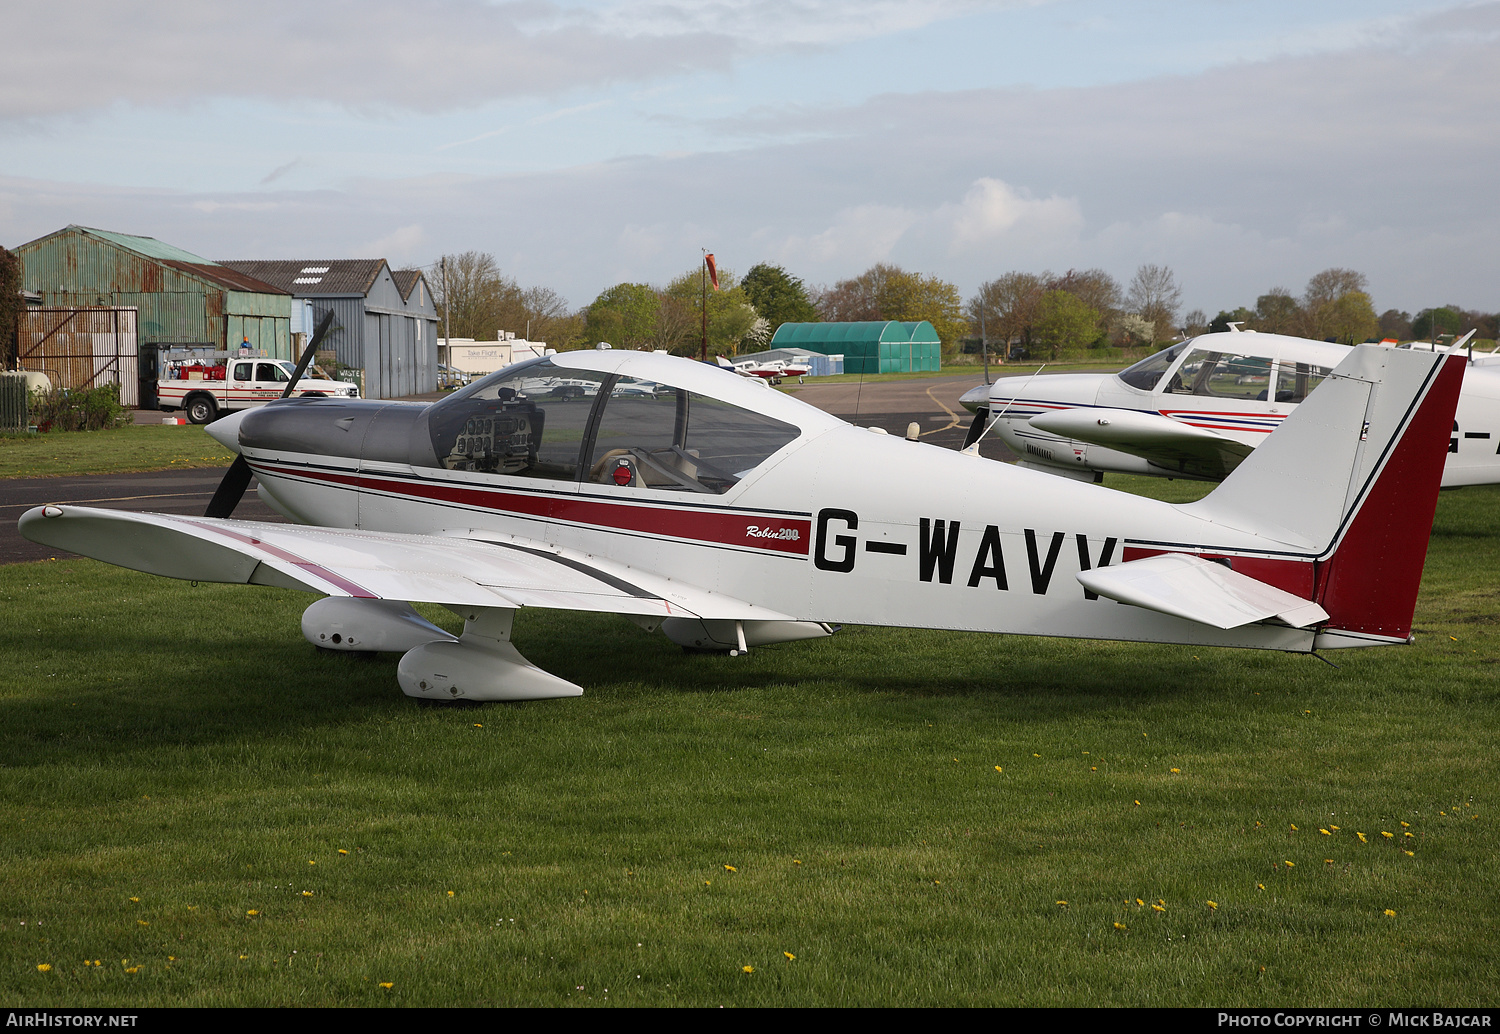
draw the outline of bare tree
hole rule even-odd
[[[1036,319],[1037,309],[1046,290],[1046,284],[1056,278],[1049,271],[1039,275],[1020,271],[1012,271],[996,279],[982,284],[977,295],[968,302],[966,309],[973,330],[977,332],[982,313],[987,336],[1004,347],[1016,341],[1029,346]]]
[[[1131,282],[1126,303],[1131,309],[1152,322],[1156,331],[1153,341],[1170,339],[1174,335],[1177,313],[1182,294],[1169,267],[1143,263],[1137,270]]]
[[[525,321],[522,293],[515,281],[503,275],[491,254],[471,251],[460,254],[443,256],[434,288],[435,299],[440,317],[454,337],[492,339],[499,331],[516,329],[518,320],[523,330]]]

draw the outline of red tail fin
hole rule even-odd
[[[1372,469],[1364,486],[1351,485],[1351,493],[1359,493],[1329,556],[1316,564],[1314,599],[1331,615],[1320,638],[1319,646],[1356,645],[1357,641],[1404,639],[1409,636],[1463,373],[1464,359],[1454,354],[1443,360],[1410,406],[1404,426]]]

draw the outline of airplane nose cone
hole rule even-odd
[[[963,394],[960,399],[960,403],[970,412],[976,412],[978,408],[988,404],[990,389],[990,385],[981,385],[973,388]]]
[[[239,445],[239,431],[241,422],[251,410],[241,410],[229,414],[206,426],[207,433],[225,447],[238,455],[241,451]]]

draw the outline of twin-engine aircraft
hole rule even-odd
[[[514,613],[520,606],[618,613],[687,647],[729,652],[831,634],[834,622],[1306,651],[1407,642],[1464,359],[1361,346],[1349,352],[1307,401],[1210,495],[1195,504],[1171,505],[855,427],[713,366],[668,356],[614,350],[568,352],[509,366],[432,405],[364,400],[287,399],[216,422],[209,431],[239,454],[216,512],[231,510],[253,470],[261,497],[294,525],[51,506],[32,508],[19,522],[26,538],[130,568],[176,578],[278,586],[322,594],[301,619],[308,641],[333,650],[402,652],[397,681],[411,697],[445,700],[519,700],[579,695],[581,687],[529,664],[509,641]],[[410,602],[442,603],[466,621],[457,638],[418,617]]]
[[[964,394],[962,404],[976,415],[966,446],[986,432],[986,422],[1026,466],[1089,481],[1110,472],[1217,481],[1233,470],[1350,354],[1350,347],[1273,334],[1224,332],[1200,336],[1157,353],[1116,374],[1060,374],[1008,377]],[[1443,488],[1500,482],[1500,357],[1482,356],[1468,364],[1443,468]]]

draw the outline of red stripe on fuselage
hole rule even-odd
[[[1306,599],[1313,599],[1316,563],[1309,561],[1264,557],[1229,555],[1220,553],[1146,548],[1126,545],[1123,550],[1122,563],[1171,552],[1180,552],[1214,561],[1227,559],[1234,571]]]
[[[525,493],[442,483],[252,464],[257,471],[320,480],[364,490],[371,490],[466,506],[477,509],[587,525],[603,529],[639,532],[681,539],[727,544],[801,556],[809,554],[810,520],[786,518],[771,514],[683,509],[634,501],[607,501],[589,497]]]

